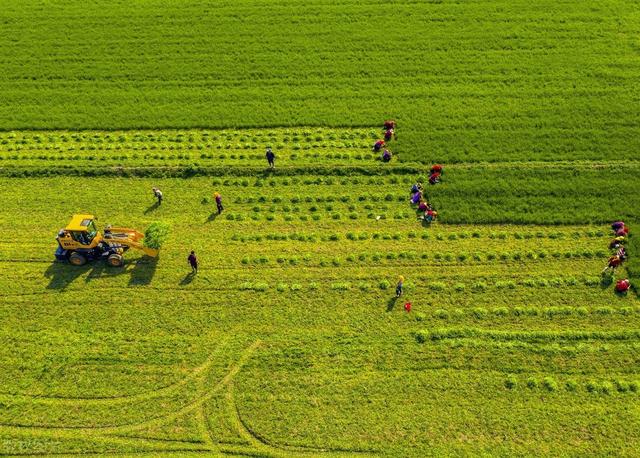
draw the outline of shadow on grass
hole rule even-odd
[[[181,280],[180,285],[183,286],[190,284],[194,279],[196,275],[193,271],[191,272],[190,272]]]
[[[398,297],[396,296],[394,296],[388,300],[387,305],[387,309],[386,307],[387,312],[389,312],[393,311],[394,308],[397,301],[398,301]]]
[[[128,286],[144,285],[148,285],[151,281],[155,273],[157,265],[157,258],[151,258],[145,257],[129,262],[125,261],[125,267],[114,267],[108,266],[104,260],[98,260],[88,263],[83,266],[75,266],[65,262],[54,261],[45,271],[44,276],[50,280],[47,289],[64,290],[81,276],[86,273],[85,284],[100,278],[113,277],[127,274],[131,275]]]
[[[93,270],[93,266],[89,264],[82,266],[74,266],[65,262],[55,261],[48,267],[44,273],[44,277],[49,278],[49,283],[46,289],[64,290],[79,277],[84,274]]]
[[[148,214],[156,210],[160,205],[160,203],[156,201],[154,204],[147,208],[144,212],[144,214]]]
[[[148,257],[150,256],[145,256],[133,262],[132,261],[133,267],[129,271],[131,275],[128,286],[146,285],[150,284],[155,274],[158,262],[158,258]]]
[[[210,214],[206,221],[207,222],[212,222],[216,220],[219,215],[216,210],[214,212]]]

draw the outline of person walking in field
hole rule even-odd
[[[223,209],[221,194],[217,192],[214,195],[217,208],[218,214],[221,214],[224,208]]]
[[[163,198],[163,194],[158,188],[154,187],[152,189],[154,196],[157,200],[157,204],[160,205],[161,205]]]
[[[267,147],[266,152],[266,157],[270,168],[273,169],[275,166],[275,155],[272,150],[271,147]]]
[[[192,269],[192,274],[197,274],[198,268],[198,260],[196,256],[194,251],[191,251],[191,252],[187,259]]]
[[[396,286],[396,298],[397,298],[401,297],[403,293],[403,289],[404,277],[400,275],[399,280]]]

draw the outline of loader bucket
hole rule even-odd
[[[159,250],[143,246],[141,248],[146,255],[154,258],[158,256],[159,252]]]

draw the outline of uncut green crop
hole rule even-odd
[[[632,3],[610,0],[597,3],[544,1],[418,2],[385,6],[371,0],[336,3],[308,1],[302,9],[297,1],[189,3],[171,4],[117,2],[101,8],[74,1],[53,7],[34,1],[7,3],[1,11],[0,56],[2,62],[0,128],[126,128],[313,125],[341,127],[379,125],[386,116],[399,119],[401,150],[405,157],[444,161],[575,158],[596,160],[606,158],[633,159],[639,146],[638,63],[632,47],[640,25]]]

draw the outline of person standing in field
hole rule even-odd
[[[190,254],[187,259],[192,269],[192,274],[197,274],[198,268],[198,261],[194,251],[192,250]]]
[[[154,196],[157,200],[158,205],[161,205],[163,198],[163,194],[158,188],[154,187],[152,189]]]
[[[267,147],[266,152],[266,156],[269,166],[269,167],[273,169],[275,166],[275,162],[274,164],[275,159],[275,155],[272,150],[271,147]]]
[[[396,288],[396,296],[397,298],[401,297],[403,293],[403,289],[404,277],[402,276],[400,276]]]
[[[217,192],[214,195],[216,203],[218,214],[221,214],[223,210],[223,208],[221,194]]]

